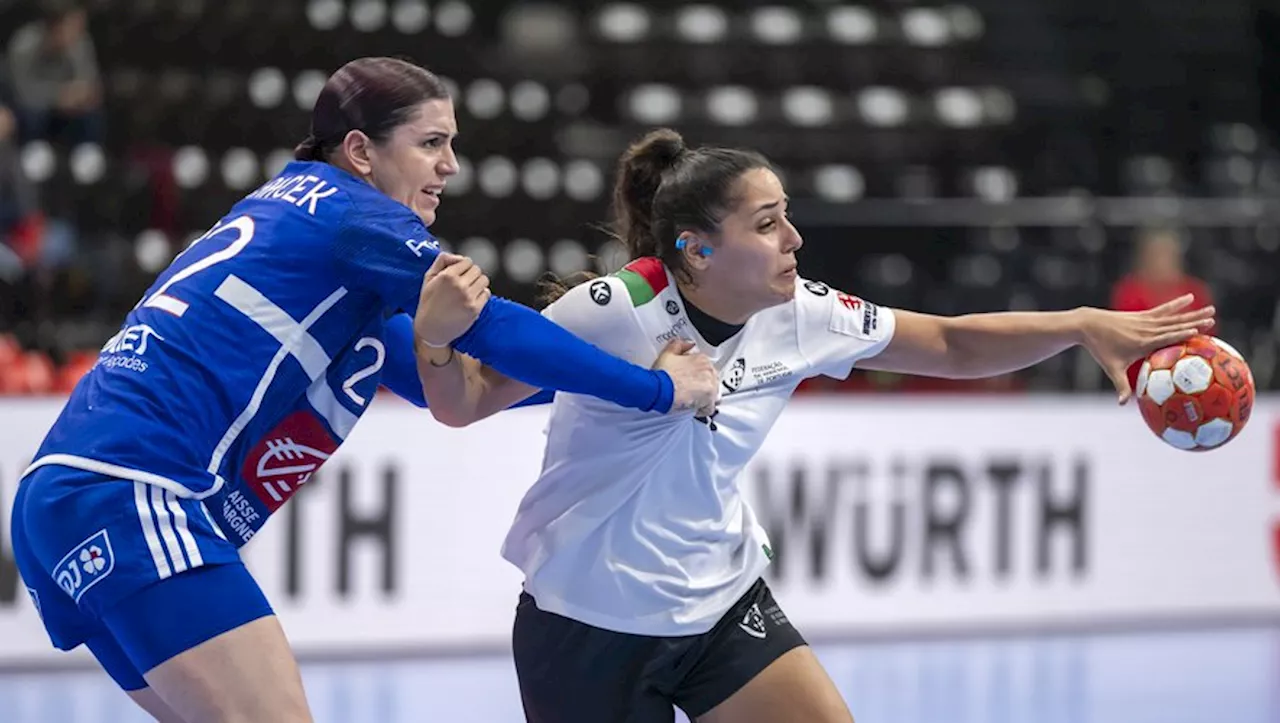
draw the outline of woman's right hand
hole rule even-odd
[[[417,340],[431,347],[440,348],[448,346],[471,327],[490,298],[489,280],[469,258],[441,251],[425,275],[414,320],[414,329]]]
[[[704,417],[711,415],[715,412],[719,397],[719,375],[709,358],[696,350],[696,345],[687,340],[677,339],[667,344],[652,368],[665,371],[672,379],[675,390],[672,412],[694,410],[695,416]]]

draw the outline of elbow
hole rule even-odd
[[[463,428],[468,426],[478,420],[467,415],[431,407],[430,410],[436,421],[448,427],[455,428]]]
[[[452,428],[463,428],[477,421],[478,417],[464,408],[442,404],[433,403],[426,397],[428,410],[437,422]]]
[[[936,356],[938,361],[934,376],[951,380],[972,380],[986,376],[983,369],[979,351],[973,347],[973,343],[963,328],[963,317],[952,317],[944,320]]]

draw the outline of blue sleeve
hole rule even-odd
[[[417,371],[412,318],[402,313],[393,316],[387,321],[384,338],[386,350],[386,356],[381,383],[398,396],[418,407],[424,408],[428,406]],[[554,399],[555,390],[545,389],[511,407],[516,408],[550,403]]]
[[[592,345],[528,308],[501,298],[492,297],[472,327],[454,342],[455,348],[481,361],[507,376],[537,387],[593,396],[626,407],[647,411],[669,412],[674,401],[674,384],[665,372],[646,369],[617,358]]]

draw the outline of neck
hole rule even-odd
[[[719,297],[705,288],[688,284],[682,281],[678,281],[677,286],[680,293],[685,299],[705,314],[720,322],[731,325],[740,326],[746,323],[754,313],[753,311],[744,311],[730,300]]]

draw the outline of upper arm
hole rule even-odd
[[[892,337],[879,354],[858,361],[857,367],[862,369],[926,376],[942,376],[948,366],[947,317],[943,317],[896,309],[894,313],[896,327]]]
[[[816,373],[842,379],[848,376],[854,364],[881,354],[896,335],[897,312],[839,291],[819,282],[800,279],[797,283],[796,299],[798,340],[801,351]]]

